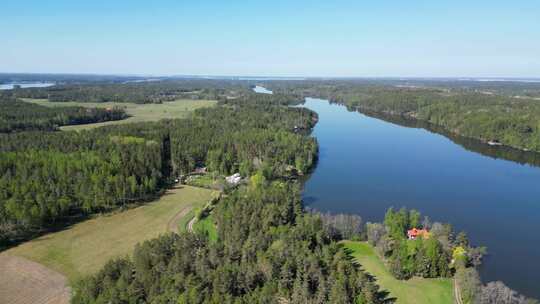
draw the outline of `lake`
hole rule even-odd
[[[269,90],[261,86],[255,86],[253,89],[253,91],[257,93],[268,94],[272,94],[272,91]]]
[[[303,195],[306,206],[325,212],[358,214],[366,221],[382,221],[386,210],[391,206],[417,209],[435,221],[451,223],[457,231],[466,230],[473,244],[487,246],[489,252],[480,271],[484,281],[502,280],[511,287],[528,296],[540,298],[540,172],[540,167],[502,159],[508,153],[507,148],[501,148],[501,155],[497,155],[497,148],[478,143],[473,144],[468,140],[455,137],[451,139],[426,129],[401,125],[347,110],[345,106],[331,104],[325,100],[307,98],[304,106],[318,113],[319,120],[312,133],[318,140],[320,152],[318,165],[305,184]],[[527,159],[527,155],[517,152],[515,157]]]
[[[47,87],[55,85],[54,83],[48,83],[38,82],[32,83],[26,82],[24,83],[14,83],[4,84],[0,84],[0,90],[9,90],[13,89],[15,85],[19,85],[22,88],[42,87]]]

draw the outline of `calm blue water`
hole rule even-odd
[[[487,246],[490,254],[485,260],[481,272],[484,281],[501,280],[511,287],[529,296],[540,298],[540,168],[486,156],[468,150],[445,137],[420,128],[407,128],[355,112],[350,112],[343,106],[329,104],[326,100],[307,99],[304,106],[319,113],[319,121],[313,132],[320,145],[320,158],[317,167],[305,185],[304,199],[307,206],[323,211],[360,214],[365,221],[381,221],[387,208],[404,206],[417,209],[435,221],[449,222],[458,230],[465,230],[474,244]]]
[[[0,90],[8,90],[13,89],[15,85],[20,85],[22,89],[23,88],[42,87],[47,87],[55,85],[54,83],[11,83],[7,84],[0,84]]]

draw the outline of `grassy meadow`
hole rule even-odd
[[[454,304],[453,287],[453,283],[451,279],[428,279],[415,277],[409,280],[404,281],[395,279],[390,273],[379,257],[376,254],[373,247],[369,244],[365,242],[359,242],[347,241],[343,243],[346,249],[350,250],[352,255],[363,269],[375,277],[382,290],[389,291],[389,298],[393,298],[397,297],[397,304],[427,304],[431,303],[446,304]]]
[[[184,219],[178,216],[189,217],[189,210],[202,206],[212,199],[216,194],[211,190],[187,186],[182,186],[170,190],[156,201],[125,211],[95,217],[58,232],[48,234],[10,249],[6,253],[12,255],[24,257],[42,264],[67,276],[69,280],[75,280],[84,275],[91,274],[97,271],[111,258],[130,255],[137,243],[154,238],[170,230],[171,221]]]
[[[45,99],[23,99],[24,101],[48,107],[77,106],[92,108],[106,108],[117,107],[124,108],[126,112],[130,117],[124,120],[110,121],[98,123],[76,125],[62,126],[60,130],[76,130],[89,129],[109,125],[130,123],[152,121],[157,121],[163,119],[183,118],[193,111],[199,108],[214,106],[217,101],[205,100],[179,100],[157,104],[145,104],[123,103],[111,102],[97,103],[75,102],[51,102]]]

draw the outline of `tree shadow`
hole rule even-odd
[[[347,260],[351,261],[354,266],[366,276],[367,280],[375,284],[379,289],[376,294],[377,298],[384,304],[391,304],[396,303],[397,299],[396,297],[391,297],[389,291],[385,289],[380,289],[381,287],[377,282],[377,278],[367,271],[352,255],[353,251],[351,249],[347,248],[340,244],[342,246],[342,250],[345,252]]]

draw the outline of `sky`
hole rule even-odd
[[[0,72],[167,75],[309,76],[334,77],[540,77],[540,0],[489,1],[481,0],[425,1],[413,0],[331,1],[280,0],[264,1],[183,1],[153,1],[123,0],[96,1],[60,0],[9,1],[0,2]]]

